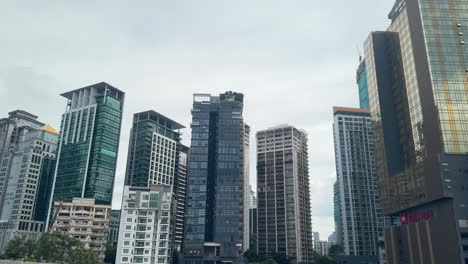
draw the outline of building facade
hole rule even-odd
[[[468,89],[468,48],[465,37],[468,26],[468,6],[466,1],[397,0],[390,13],[391,24],[385,32],[373,32],[364,43],[371,115],[376,144],[376,161],[379,180],[382,211],[389,218],[385,231],[385,244],[388,263],[465,263],[468,259],[468,194],[465,170],[468,150],[468,100],[466,96]]]
[[[359,102],[360,108],[367,109],[369,109],[369,99],[367,81],[367,77],[365,61],[361,57],[360,63],[356,72],[356,81],[358,86],[359,98]]]
[[[309,183],[308,160],[308,140],[305,132],[288,125],[280,126],[257,132],[256,136],[257,142],[257,163],[258,225],[257,249],[259,254],[281,253],[293,258],[295,263],[310,263],[312,259],[312,252],[313,246]]]
[[[37,120],[39,117],[25,111],[19,110],[9,112],[7,118],[0,119],[0,192],[0,208],[3,208],[4,197],[11,169],[11,165],[14,151],[16,152],[20,143],[29,132],[39,129],[45,125],[45,124]]]
[[[180,143],[181,139],[180,129],[184,129],[184,126],[155,111],[151,110],[134,114],[129,147],[125,185],[135,187],[145,187],[161,185],[170,186],[174,200],[171,216],[172,231],[170,244],[172,250],[180,250],[183,239],[183,232],[186,192],[187,162],[189,148]]]
[[[173,228],[173,250],[181,251],[184,237],[184,232],[185,214],[186,206],[187,184],[187,180],[189,152],[189,148],[179,143],[178,148],[178,160],[176,170],[176,175],[174,180],[174,184],[173,191],[175,202],[173,208],[172,218]]]
[[[122,116],[124,97],[124,93],[109,84],[103,82],[61,94],[67,99],[67,108],[62,117],[56,168],[53,184],[53,195],[50,201],[50,209],[55,201],[70,201],[74,198],[93,198],[98,204],[111,205],[112,198]]]
[[[112,245],[113,247],[117,247],[118,241],[119,230],[120,224],[120,220],[121,210],[116,210],[112,209],[110,213],[109,224],[108,240],[108,244]]]
[[[85,198],[73,198],[72,202],[54,202],[54,206],[52,224],[50,231],[59,233],[78,239],[82,244],[86,248],[94,250],[98,253],[100,259],[104,259],[108,239],[109,219],[111,209],[111,205],[101,205],[95,203],[95,199]]]
[[[49,125],[44,125],[36,120],[37,116],[19,110],[10,113],[10,118],[0,120],[3,125],[1,132],[3,150],[1,154],[1,185],[0,232],[0,250],[3,250],[14,237],[19,236],[29,239],[37,239],[46,229],[45,222],[48,201],[51,191],[51,185],[55,160],[55,154],[58,138],[58,132]]]
[[[336,244],[336,232],[334,231],[333,233],[328,236],[328,240],[326,241],[331,242],[335,242]]]
[[[336,168],[337,181],[335,185],[336,203],[341,208],[334,208],[337,212],[335,221],[337,226],[338,238],[337,243],[343,246],[345,255],[362,256],[378,256],[379,252],[378,238],[383,232],[383,225],[378,201],[379,197],[374,155],[374,144],[369,109],[334,107],[334,123],[333,127],[334,133]]]
[[[313,241],[315,242],[316,241],[320,241],[320,233],[318,232],[313,232]]]
[[[220,261],[243,262],[242,252],[249,248],[248,214],[249,188],[248,171],[248,150],[249,128],[243,121],[242,113],[244,96],[240,93],[226,92],[217,97],[205,94],[195,94],[192,112],[192,138],[190,151],[188,180],[187,205],[185,217],[185,230],[183,263],[198,263],[203,260],[206,264]]]
[[[116,263],[157,263],[166,264],[171,263],[171,252],[170,244],[171,228],[170,220],[171,204],[173,200],[171,186],[167,185],[153,185],[149,187],[135,187],[125,186],[124,188],[119,237],[117,249]]]
[[[154,111],[152,110],[134,114],[129,147],[125,185],[137,187],[146,187],[159,184],[173,186],[176,173],[176,167],[178,160],[178,145],[180,141],[180,134],[179,130],[185,127],[178,123]]]
[[[258,223],[257,218],[257,198],[255,193],[252,189],[252,186],[250,186],[249,208],[249,236],[250,242],[249,246],[251,249],[256,247],[257,241],[256,243],[257,237],[257,227]]]
[[[329,254],[329,248],[335,244],[334,242],[317,240],[315,241],[314,242],[314,250],[317,254],[325,256]]]

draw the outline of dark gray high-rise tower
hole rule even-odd
[[[243,107],[243,94],[230,92],[226,92],[218,97],[204,94],[195,94],[192,112],[192,141],[189,159],[188,188],[184,246],[184,263],[200,263],[200,261],[209,261],[216,262],[221,261],[242,262],[243,258],[239,255],[248,248],[248,203],[249,193],[247,159],[247,152],[249,127],[243,121],[242,115]]]

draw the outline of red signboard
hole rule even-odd
[[[433,216],[433,211],[431,210],[427,210],[427,211],[411,213],[401,213],[400,216],[400,220],[401,224],[416,223],[416,222],[425,221],[431,219]]]

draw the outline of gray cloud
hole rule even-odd
[[[7,112],[19,108],[30,111],[40,116],[41,120],[58,126],[66,102],[59,93],[101,81],[106,81],[126,92],[126,101],[114,199],[114,205],[119,204],[125,168],[129,131],[133,112],[154,109],[188,126],[193,92],[205,92],[215,94],[232,89],[246,94],[244,117],[254,131],[283,123],[288,123],[307,130],[309,134],[310,168],[314,229],[321,232],[324,238],[333,228],[332,187],[335,172],[331,123],[332,118],[331,107],[335,105],[357,106],[357,89],[354,81],[358,54],[356,48],[372,30],[384,29],[387,23],[386,16],[392,4],[391,0],[330,1],[308,0],[283,1],[265,0],[137,1],[47,1],[5,1],[0,4],[0,54],[0,112],[3,117]],[[251,144],[251,183],[255,186],[255,144]],[[190,144],[188,128],[184,135],[184,143]]]

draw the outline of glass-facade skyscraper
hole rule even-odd
[[[184,129],[184,126],[153,110],[150,110],[134,114],[128,153],[127,166],[125,185],[133,187],[147,187],[158,186],[160,187],[169,186],[174,200],[173,208],[171,216],[171,229],[173,233],[171,237],[171,249],[180,251],[181,243],[182,245],[186,194],[187,159],[189,148],[180,143],[181,139],[180,129]]]
[[[366,69],[365,60],[361,60],[357,70],[356,73],[356,81],[358,86],[359,98],[359,102],[360,108],[369,109],[369,99],[367,81],[367,76]]]
[[[334,133],[336,168],[337,181],[334,186],[335,200],[335,221],[338,243],[343,246],[345,255],[358,256],[374,256],[378,260],[379,252],[379,238],[382,234],[382,219],[378,201],[379,197],[374,155],[374,144],[369,109],[334,107],[334,123],[333,127]]]
[[[242,115],[244,98],[243,94],[232,92],[227,92],[217,96],[212,96],[208,94],[195,94],[192,112],[192,137],[189,158],[188,186],[185,222],[185,233],[183,258],[185,263],[213,263],[221,261],[244,262],[241,253],[247,249],[249,244],[248,219],[249,186],[247,161],[248,157],[248,151],[249,127],[244,123]]]
[[[312,263],[313,246],[308,163],[308,136],[306,132],[289,125],[282,125],[257,132],[256,136],[257,142],[257,191],[258,195],[257,222],[258,227],[257,234],[257,250],[259,255],[265,255],[277,253],[286,255],[292,259],[294,263]]]
[[[365,59],[368,82],[371,116],[376,145],[376,164],[379,179],[382,211],[389,218],[385,230],[385,245],[389,263],[465,263],[468,259],[468,192],[467,186],[468,158],[468,49],[465,35],[468,29],[468,1],[397,0],[390,13],[391,24],[385,32],[372,32],[365,44]]]
[[[103,82],[61,94],[67,99],[67,106],[62,118],[61,125],[53,192],[48,208],[52,208],[53,202],[63,200],[70,202],[75,198],[94,198],[97,204],[111,205],[115,173],[124,100],[124,93],[116,88]]]
[[[180,134],[179,130],[185,127],[178,123],[152,110],[134,114],[129,146],[125,185],[136,187],[148,187],[151,185],[174,185],[174,177],[176,173],[176,167],[178,159],[178,146],[180,142]]]

